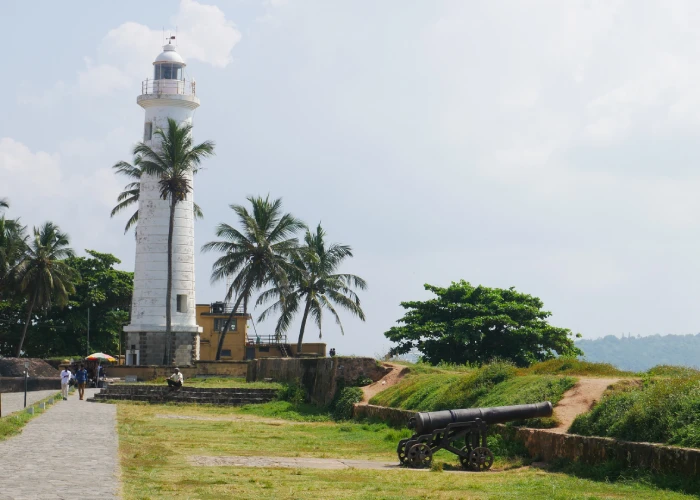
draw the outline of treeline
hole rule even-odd
[[[645,371],[657,365],[676,365],[700,368],[700,334],[680,335],[657,335],[621,337],[610,335],[598,339],[577,341],[576,345],[585,353],[584,357],[587,361],[610,363],[623,370],[636,371]]]
[[[115,256],[88,250],[86,257],[77,257],[70,246],[69,236],[51,221],[29,231],[19,218],[10,218],[4,213],[9,207],[8,201],[0,199],[0,356],[48,357],[61,355],[86,353],[89,327],[91,351],[116,352],[122,327],[128,322],[133,285],[133,273],[116,270],[113,266],[121,262]]]

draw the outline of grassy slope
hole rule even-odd
[[[637,482],[611,484],[526,468],[490,473],[445,473],[402,469],[387,471],[204,467],[190,465],[186,457],[194,455],[231,455],[329,457],[395,461],[395,442],[406,434],[379,424],[334,423],[328,422],[303,423],[264,419],[252,419],[240,409],[184,406],[180,407],[127,404],[118,405],[118,423],[124,497],[128,499],[192,498],[205,499],[231,498],[280,499],[302,498],[329,499],[402,499],[424,498],[447,499],[485,498],[536,498],[569,499],[620,498],[650,499],[655,498],[681,499],[690,497],[668,491],[661,491]],[[162,415],[189,416],[210,420],[167,419]],[[456,464],[454,455],[436,456],[436,460]]]
[[[481,368],[463,372],[453,372],[422,367],[415,371],[411,367],[411,372],[398,384],[383,391],[371,399],[371,404],[421,411],[431,411],[460,408],[497,406],[532,403],[548,400],[555,404],[560,400],[563,394],[575,384],[576,379],[568,376],[540,375],[518,375],[518,370],[509,364],[501,363],[494,363]],[[554,425],[552,419],[536,419],[527,423],[531,425],[539,425],[547,427]]]
[[[663,368],[657,369],[652,373],[664,373],[664,377],[646,377],[641,384],[619,384],[602,399],[591,411],[576,418],[570,430],[571,432],[584,435],[608,436],[633,441],[645,441],[700,448],[700,373],[695,371],[677,370]]]

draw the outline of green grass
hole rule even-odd
[[[692,368],[679,366],[665,365],[658,365],[646,371],[646,375],[658,377],[696,377],[700,376],[700,371]]]
[[[456,469],[456,456],[442,452],[436,455],[434,472],[405,469],[382,471],[352,469],[332,470],[193,466],[187,458],[194,455],[217,456],[235,455],[334,458],[352,458],[396,462],[395,449],[398,440],[409,435],[409,431],[391,429],[382,424],[370,424],[319,422],[292,422],[253,416],[249,409],[183,406],[179,407],[120,403],[118,407],[118,425],[124,499],[210,499],[229,498],[252,499],[401,499],[538,498],[561,499],[632,498],[640,500],[656,498],[683,499],[691,497],[645,484],[630,482],[609,483],[519,466],[517,459],[508,458],[509,449],[503,443],[489,442],[499,454],[495,466],[505,471],[487,473],[441,472]],[[192,416],[201,420],[182,419]]]
[[[370,404],[420,411],[432,411],[461,408],[499,406],[550,401],[555,404],[560,400],[563,394],[575,384],[575,378],[549,375],[535,375],[517,376],[517,368],[507,363],[497,362],[463,373],[438,372],[409,373],[400,383],[381,392],[371,399]],[[525,423],[533,426],[552,427],[557,423],[550,419],[534,419]]]
[[[564,358],[559,358],[533,364],[529,367],[518,371],[524,374],[541,375],[539,374],[560,375],[573,375],[595,377],[630,377],[636,374],[632,372],[623,371],[610,364],[604,363],[594,363],[576,359]]]
[[[632,441],[644,441],[691,447],[700,448],[700,375],[683,377],[647,378],[640,384],[619,385],[604,396],[600,402],[590,412],[578,416],[572,425],[570,432],[584,435],[607,436]]]
[[[246,382],[246,378],[228,377],[218,377],[196,378],[195,377],[185,379],[185,386],[201,388],[240,388],[263,389],[280,389],[283,387],[281,383],[267,382]],[[138,382],[135,384],[152,385],[167,385],[165,376],[144,382]]]
[[[32,419],[48,410],[51,407],[47,407],[44,411],[38,407],[41,402],[46,403],[49,399],[53,397],[55,400],[60,399],[61,395],[60,391],[55,394],[57,395],[47,397],[27,407],[34,407],[34,413],[32,416],[24,410],[19,411],[10,415],[0,418],[0,441],[4,440],[12,436],[19,434],[24,426]]]

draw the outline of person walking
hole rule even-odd
[[[75,376],[78,385],[79,399],[82,400],[84,399],[84,393],[88,377],[88,373],[83,364],[80,364],[79,368],[76,373]]]
[[[173,389],[182,387],[184,380],[183,376],[179,369],[175,367],[174,372],[171,376],[167,381],[168,386]]]
[[[71,378],[73,377],[71,371],[66,367],[60,372],[61,384],[61,389],[63,400],[67,400],[69,390],[69,386]]]

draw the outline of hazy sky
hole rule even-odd
[[[343,270],[364,276],[371,288],[362,294],[366,324],[344,314],[345,338],[329,320],[323,338],[340,353],[379,354],[390,346],[382,334],[403,314],[398,302],[429,297],[422,284],[447,285],[458,278],[492,287],[513,287],[542,298],[555,323],[592,338],[607,334],[697,333],[700,329],[700,173],[700,2],[690,1],[337,1],[267,0],[124,2],[3,1],[0,10],[0,96],[0,195],[11,198],[10,214],[33,226],[52,219],[70,234],[74,248],[115,253],[126,270],[134,269],[134,237],[122,233],[128,214],[111,220],[108,214],[126,180],[114,177],[110,165],[130,158],[131,146],[142,137],[144,111],[134,102],[162,44],[162,28],[178,30],[178,42],[202,103],[195,116],[195,140],[216,140],[217,154],[196,179],[195,197],[206,217],[196,225],[196,248],[210,240],[218,221],[234,222],[227,204],[244,202],[246,195],[283,197],[285,208],[312,225],[322,220],[331,240],[352,245],[355,256]],[[221,300],[225,287],[208,284],[214,254],[197,255],[197,303]],[[271,334],[273,326],[262,324],[257,332]]]

